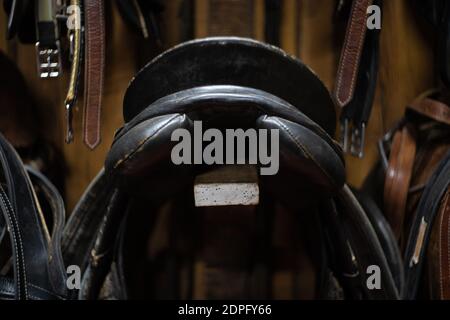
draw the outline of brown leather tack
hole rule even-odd
[[[434,120],[445,124],[450,125],[450,107],[444,103],[433,99],[427,98],[423,98],[425,99],[420,99],[415,101],[407,107],[410,110],[412,110],[420,114],[428,117]]]
[[[94,149],[100,142],[100,133],[101,107],[103,88],[103,81],[105,58],[105,37],[104,14],[104,1],[84,0],[85,10],[85,88],[83,135],[84,142],[89,148]]]
[[[389,162],[386,174],[384,192],[384,203],[386,216],[391,225],[395,235],[400,238],[403,226],[406,204],[414,162],[416,151],[416,142],[410,127],[407,125],[395,133],[389,158]]]
[[[334,97],[337,104],[341,107],[343,107],[349,103],[353,97],[357,75],[367,27],[366,24],[367,8],[372,4],[373,0],[354,0],[352,6],[351,15],[349,21],[339,64],[335,89]]]

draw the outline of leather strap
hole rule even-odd
[[[0,184],[0,212],[4,215],[9,231],[10,237],[13,260],[14,280],[14,286],[13,290],[15,299],[28,299],[27,284],[26,272],[24,260],[24,252],[21,237],[21,231],[11,204],[6,194]],[[4,288],[1,285],[0,290]]]
[[[69,85],[68,89],[64,103],[66,114],[66,132],[65,139],[66,143],[71,143],[73,140],[72,117],[73,108],[76,104],[77,99],[78,95],[78,91],[79,79],[81,71],[82,53],[82,32],[80,28],[75,28],[69,32],[71,32],[73,51],[73,55],[72,59]],[[76,6],[80,7],[80,0],[71,0],[70,3],[72,6]]]
[[[334,96],[338,106],[343,107],[349,103],[353,98],[357,76],[367,28],[366,24],[367,8],[372,4],[373,0],[354,0],[349,21],[339,64],[336,83]]]
[[[100,138],[101,102],[102,102],[104,66],[105,62],[105,36],[104,13],[104,2],[101,0],[84,0],[85,24],[85,92],[84,111],[83,134],[83,141],[89,148],[94,149],[100,142]]]
[[[416,151],[416,141],[410,125],[406,125],[396,132],[394,136],[388,163],[388,167],[386,173],[384,189],[384,199],[385,213],[388,220],[397,239],[401,236],[409,187],[412,174]]]
[[[440,298],[444,300],[450,300],[450,188],[448,188],[445,196],[442,202],[438,216],[440,220],[439,223],[439,237],[440,241],[439,246],[439,280]]]
[[[450,125],[450,107],[444,103],[430,98],[426,98],[422,99],[417,99],[406,108],[412,110],[418,113],[434,120],[445,124]]]

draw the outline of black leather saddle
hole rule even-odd
[[[195,226],[199,216],[193,200],[193,186],[196,175],[211,170],[211,165],[173,165],[170,156],[174,142],[170,140],[172,132],[180,127],[192,132],[194,121],[201,120],[205,128],[279,129],[279,174],[259,177],[260,191],[259,218],[250,226],[258,229],[256,238],[264,238],[246,260],[245,269],[267,286],[249,289],[250,285],[237,293],[230,288],[222,295],[210,295],[215,298],[269,298],[274,297],[270,279],[276,268],[276,254],[260,255],[273,251],[269,237],[277,212],[274,207],[282,207],[294,213],[296,233],[304,230],[314,267],[315,297],[358,299],[395,299],[399,297],[398,289],[378,236],[364,211],[345,183],[345,167],[341,149],[332,138],[335,130],[335,111],[330,95],[320,80],[301,62],[277,48],[252,40],[237,38],[209,38],[184,43],[160,55],[143,68],[131,82],[124,98],[124,116],[126,124],[117,133],[102,170],[88,188],[69,219],[61,243],[66,265],[80,265],[83,274],[81,288],[78,293],[79,299],[192,298],[196,281],[193,264],[203,241],[192,243],[199,233]],[[370,290],[366,285],[368,267],[373,265],[380,267],[381,289]],[[170,250],[152,254],[160,244],[157,235],[162,232]],[[163,215],[170,216],[167,229],[162,228]],[[235,206],[234,214],[233,219],[240,220],[239,208]],[[246,247],[249,243],[240,243],[237,247]],[[228,239],[230,248],[234,239]]]

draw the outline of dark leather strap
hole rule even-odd
[[[422,269],[424,264],[426,248],[429,241],[433,223],[441,205],[441,202],[448,190],[450,181],[450,150],[443,159],[426,186],[421,198],[413,221],[406,248],[405,255],[406,296],[407,299],[415,299],[417,296],[417,291],[419,286]]]
[[[398,240],[401,235],[405,213],[406,204],[416,152],[416,143],[411,126],[405,125],[402,129],[397,131],[394,136],[389,159],[388,167],[386,173],[384,189],[384,199],[385,213],[394,233]]]
[[[6,193],[0,185],[0,209],[6,221],[9,231],[10,236],[13,260],[14,278],[14,283],[13,292],[15,299],[28,299],[27,284],[26,286],[27,280],[24,259],[24,253],[21,234],[21,231],[11,204]]]
[[[84,0],[85,24],[85,90],[83,136],[83,141],[89,148],[94,149],[100,142],[101,137],[100,132],[101,108],[103,88],[103,82],[105,58],[105,36],[104,13],[104,2],[101,0]]]
[[[365,271],[368,265],[376,265],[380,267],[382,276],[382,290],[369,290],[371,295],[379,297],[381,299],[398,300],[400,296],[385,254],[374,229],[364,210],[353,194],[348,186],[346,184],[339,192],[337,202],[343,207],[342,216],[343,221],[349,226],[348,233],[351,237],[354,245],[353,249],[356,257],[363,256],[362,252],[371,252],[370,256],[366,257],[371,261],[365,261],[365,267],[360,259],[358,262],[361,269]]]
[[[372,0],[354,0],[349,21],[339,64],[337,77],[334,96],[338,106],[343,107],[349,103],[354,95],[355,87],[359,66],[361,56],[367,28],[366,24],[367,8],[372,4]]]
[[[450,300],[450,188],[448,188],[441,205],[439,215],[438,213],[439,221],[439,239],[440,243],[439,248],[439,281],[440,299],[446,300]]]
[[[65,208],[64,201],[54,185],[40,172],[28,166],[25,166],[27,172],[34,186],[40,190],[50,207],[52,220],[51,245],[49,245],[48,250],[50,257],[48,264],[49,266],[49,274],[50,280],[53,286],[59,294],[65,293],[66,289],[66,271],[64,268],[64,263],[61,251],[61,243],[62,233],[65,223]]]

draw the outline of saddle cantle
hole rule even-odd
[[[277,48],[251,40],[238,38],[211,38],[186,42],[164,53],[145,66],[131,82],[124,99],[124,116],[126,124],[118,131],[107,157],[104,168],[90,185],[70,217],[64,233],[62,248],[66,264],[81,266],[83,277],[78,299],[176,298],[277,298],[281,289],[273,277],[288,270],[292,271],[295,279],[311,279],[302,284],[292,280],[282,292],[292,292],[291,298],[306,296],[298,294],[299,288],[316,298],[395,299],[399,297],[398,288],[377,235],[364,211],[345,183],[345,166],[341,149],[331,137],[335,129],[335,111],[330,95],[319,79],[301,62]],[[202,121],[203,127],[223,130],[236,128],[279,129],[279,170],[277,175],[258,177],[260,204],[251,207],[238,206],[221,209],[195,207],[192,190],[197,176],[218,166],[173,164],[170,155],[175,142],[170,139],[174,129],[194,130],[194,121]],[[365,283],[368,267],[374,265],[381,269],[381,290],[369,290]],[[280,233],[291,237],[291,241],[278,241]],[[302,271],[312,278],[302,278]]]

